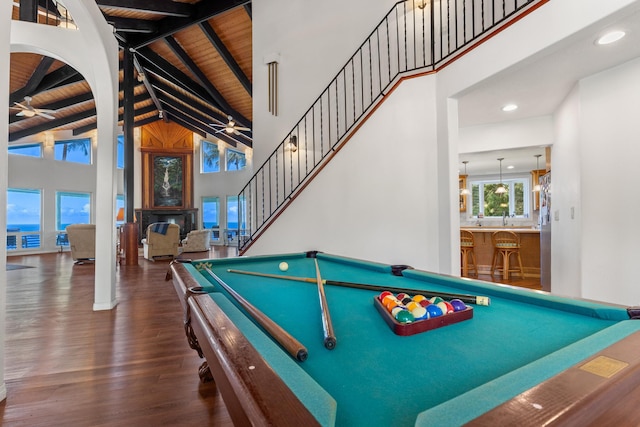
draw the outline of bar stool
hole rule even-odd
[[[520,253],[520,241],[519,237],[516,233],[509,231],[497,231],[492,234],[492,239],[494,250],[491,273],[492,277],[494,275],[495,271],[502,272],[503,279],[509,279],[509,272],[519,272],[522,278],[524,278],[524,273]],[[510,268],[510,259],[511,255],[516,255],[519,266],[519,269],[515,268]],[[502,268],[498,268],[498,261],[501,256],[502,258]]]
[[[469,269],[473,270],[476,277],[478,276],[478,273],[474,247],[475,249],[475,242],[474,237],[472,232],[465,230],[460,230],[460,247],[462,262],[462,276],[465,277],[469,275]],[[469,262],[469,257],[471,258],[471,262]]]

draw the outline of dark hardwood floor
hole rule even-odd
[[[94,264],[74,265],[69,252],[31,256],[9,256],[7,263],[32,267],[7,271],[7,292],[5,362],[6,401],[0,403],[0,426],[139,426],[143,425],[200,426],[232,426],[227,411],[214,383],[200,384],[198,369],[202,361],[188,345],[183,331],[181,307],[171,283],[164,280],[170,262],[164,261],[149,262],[140,257],[138,266],[120,266],[117,275],[118,306],[112,311],[92,311]],[[235,248],[221,247],[210,253],[187,254],[195,258],[235,255]]]
[[[0,404],[0,426],[137,426],[141,425],[202,426],[232,426],[225,407],[214,383],[203,384],[199,383],[198,368],[202,361],[188,346],[183,330],[181,308],[171,282],[164,281],[169,261],[150,262],[140,257],[137,266],[120,266],[117,271],[117,307],[110,311],[92,311],[94,264],[74,265],[68,252],[31,256],[13,256],[8,258],[8,264],[30,267],[7,270],[7,293],[5,359],[5,378],[8,395],[7,400]],[[183,254],[185,258],[227,257],[236,255],[236,248],[216,247],[208,253]],[[510,283],[536,289],[536,280],[514,278]],[[493,281],[491,276],[480,276],[481,280]]]

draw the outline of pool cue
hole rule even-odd
[[[305,361],[308,355],[307,349],[298,341],[280,326],[254,306],[221,279],[212,271],[208,267],[204,267],[208,274],[222,287],[250,314],[254,320],[268,332],[274,340],[278,342],[291,356],[300,361]]]
[[[331,350],[335,348],[336,344],[336,339],[332,324],[325,293],[324,290],[324,282],[321,277],[317,258],[314,258],[316,271],[316,280],[320,303],[323,327],[324,343],[325,348]]]
[[[387,290],[396,294],[402,292],[410,294],[423,294],[433,296],[439,296],[448,299],[459,299],[466,303],[486,306],[490,305],[490,298],[486,296],[480,296],[465,294],[451,293],[435,291],[387,286],[328,280],[322,281],[328,285],[355,288],[380,292]],[[230,269],[226,271],[233,273],[288,280],[305,282],[310,283],[316,283],[316,279],[301,277],[272,274]]]

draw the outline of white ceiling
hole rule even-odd
[[[552,115],[575,84],[581,79],[636,58],[640,56],[640,5],[634,5],[633,10],[627,10],[606,18],[594,25],[550,47],[543,52],[521,63],[478,84],[458,96],[460,127],[471,126]],[[496,158],[504,157],[503,173],[508,162],[516,165],[514,171],[534,169],[536,164],[535,154],[544,154],[544,148],[537,147],[512,151],[500,149],[500,152],[466,153],[460,156],[460,161],[469,160],[467,167],[470,174],[496,173],[500,165]],[[611,45],[599,46],[595,44],[595,40],[604,33],[615,29],[620,29],[626,32],[626,36],[621,40]],[[506,113],[501,110],[504,105],[510,103],[515,103],[520,107],[515,111]],[[544,166],[544,155],[540,163]],[[461,173],[465,170],[460,163]]]

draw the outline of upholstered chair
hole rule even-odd
[[[155,257],[166,256],[174,257],[179,254],[178,249],[180,242],[180,228],[177,224],[167,223],[152,223],[147,227],[146,234],[146,238],[142,239],[144,258],[153,261]]]
[[[211,230],[207,229],[203,229],[201,230],[193,230],[188,233],[185,239],[182,240],[182,252],[197,252],[208,251],[210,247]]]
[[[68,239],[73,260],[78,264],[81,264],[85,261],[95,259],[96,231],[95,224],[69,224],[66,228]]]

